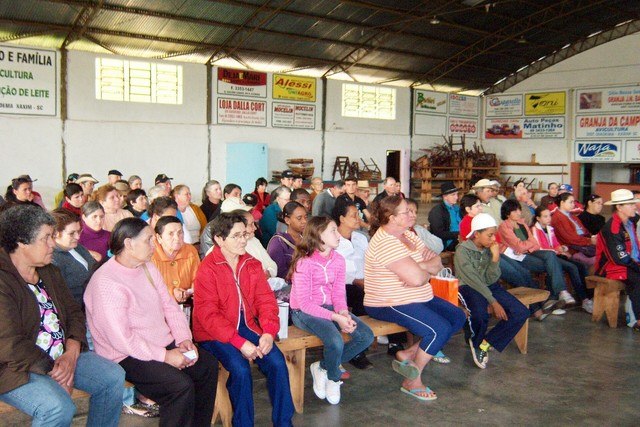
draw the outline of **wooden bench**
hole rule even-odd
[[[316,336],[294,326],[289,326],[288,337],[275,343],[284,355],[288,369],[291,392],[296,413],[302,413],[304,406],[304,393],[306,349],[323,346],[322,341]],[[213,419],[214,424],[219,416],[224,427],[231,426],[232,412],[232,407],[226,387],[226,383],[229,373],[220,365]],[[387,335],[400,332],[407,332],[406,328],[396,324],[378,320],[365,316],[359,318],[372,329],[374,336]],[[347,340],[348,335],[344,335]]]
[[[10,405],[0,401],[0,415],[3,416],[10,414],[10,413],[19,412],[19,410]],[[89,398],[91,395],[81,390],[79,390],[74,388],[72,392],[71,397],[74,401],[84,398]],[[132,383],[125,381],[125,388],[130,388],[135,386]]]
[[[516,287],[508,290],[508,292],[514,296],[524,305],[528,308],[530,304],[546,301],[549,297],[549,291],[540,289],[536,289],[524,287]],[[529,319],[527,319],[524,325],[514,338],[514,341],[522,354],[527,354],[528,348],[528,331]]]
[[[289,326],[288,337],[275,343],[284,355],[288,368],[291,392],[296,413],[303,413],[304,405],[304,395],[306,348],[322,347],[322,342],[318,337],[300,329],[294,326]],[[219,418],[224,427],[231,426],[232,408],[226,385],[229,373],[220,365],[213,419],[213,424]],[[520,287],[507,290],[527,307],[531,304],[547,300],[550,292],[543,290]],[[367,316],[360,316],[361,320],[370,327],[375,337],[408,331],[400,325],[374,319]],[[527,354],[528,338],[528,319],[514,339],[519,350],[523,354]]]
[[[625,286],[624,282],[593,275],[586,277],[586,286],[590,289],[594,289],[594,293],[592,321],[597,322],[601,320],[605,313],[608,323],[611,328],[616,328],[617,326],[620,301],[620,293],[625,290]]]

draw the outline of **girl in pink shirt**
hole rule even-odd
[[[352,359],[367,348],[373,342],[373,333],[369,327],[348,311],[345,286],[345,259],[335,251],[339,244],[340,236],[336,223],[327,217],[319,216],[309,220],[303,234],[301,242],[295,250],[290,269],[292,288],[290,300],[291,314],[294,325],[316,335],[322,340],[324,345],[323,360],[311,364],[310,368],[313,379],[313,390],[320,399],[327,399],[332,405],[340,402],[341,371],[339,365]],[[344,343],[341,332],[351,334],[351,341]]]

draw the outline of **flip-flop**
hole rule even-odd
[[[411,389],[409,390],[403,387],[399,388],[402,392],[407,394],[419,400],[424,401],[432,401],[437,399],[437,397],[433,391],[428,387]],[[433,393],[433,396],[429,397],[422,396],[417,393],[424,393]]]
[[[411,365],[408,360],[403,361],[393,360],[392,363],[392,369],[404,377],[408,379],[413,380],[419,377],[420,373],[419,369],[415,366]]]

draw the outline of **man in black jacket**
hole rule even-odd
[[[459,189],[450,181],[446,181],[441,184],[442,203],[433,207],[428,216],[429,224],[429,230],[443,241],[444,245],[445,251],[454,251],[458,242],[460,217],[459,206],[457,205]]]

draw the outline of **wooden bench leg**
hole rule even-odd
[[[289,375],[290,387],[294,406],[297,413],[303,413],[304,405],[305,365],[306,359],[306,349],[299,349],[286,352],[284,354],[287,365]]]
[[[599,285],[594,290],[594,307],[592,315],[592,320],[596,322],[600,321],[605,313],[606,315],[608,323],[611,328],[616,328],[618,320],[618,313],[620,301],[620,291],[609,289],[605,286]]]
[[[521,354],[527,354],[528,346],[528,328],[529,320],[527,319],[522,327],[519,331],[514,338],[514,340]]]
[[[607,317],[608,323],[610,328],[615,328],[617,327],[619,307],[620,301],[620,291],[614,291],[607,294],[605,298],[605,312]]]
[[[217,387],[213,418],[212,419],[212,424],[215,424],[219,417],[223,427],[231,427],[233,412],[227,388],[226,387],[226,383],[230,373],[220,365],[219,369]]]

